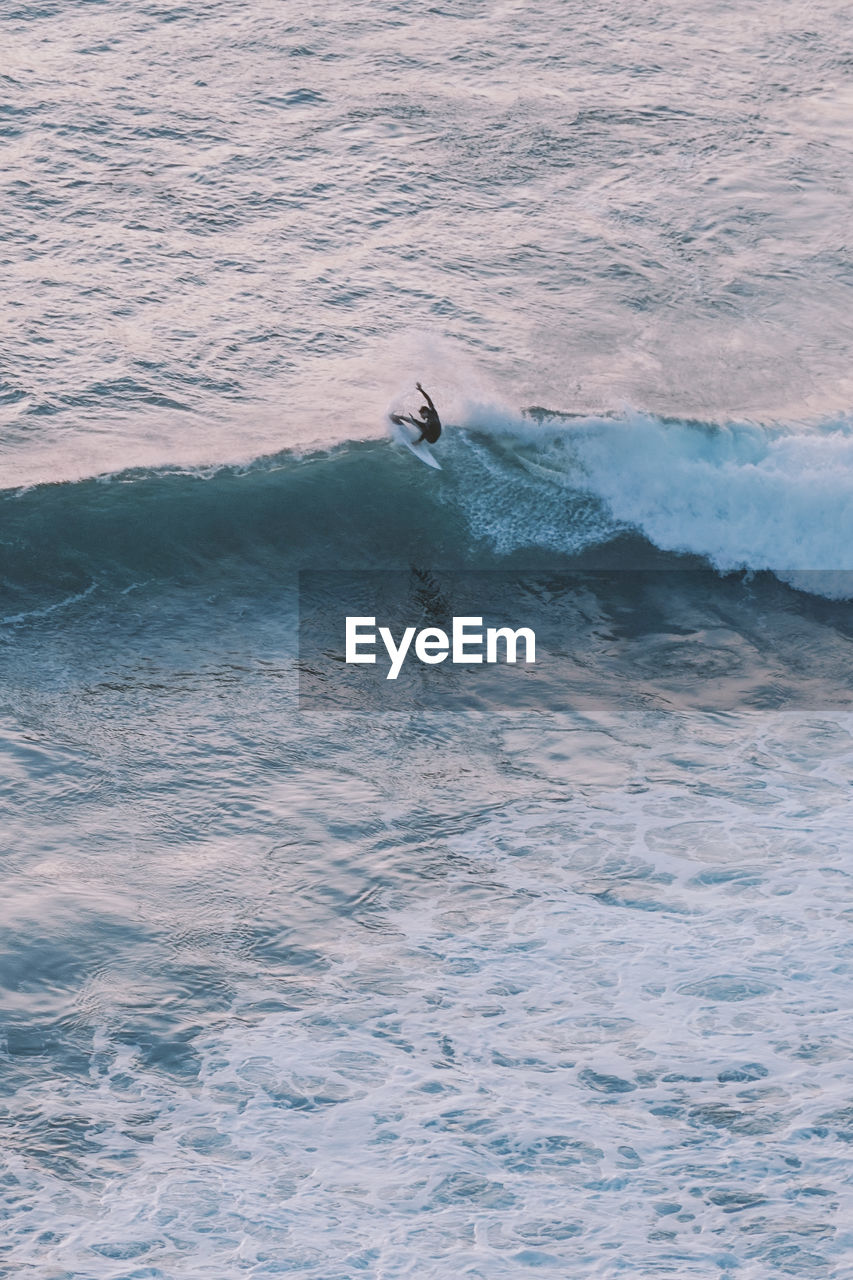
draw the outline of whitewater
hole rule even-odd
[[[0,836],[0,1275],[38,1280],[358,1279],[844,1278],[851,1272],[851,770],[853,766],[853,327],[850,13],[839,3],[649,6],[472,0],[425,8],[406,0],[283,7],[272,0],[67,5],[45,0],[5,7],[0,75]],[[345,670],[343,616],[356,611],[421,629],[469,615],[536,631],[536,664],[489,668],[408,664],[393,683]],[[421,380],[445,425],[431,472],[388,436],[388,410],[416,411]]]

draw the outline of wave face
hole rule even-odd
[[[4,495],[0,565],[9,617],[99,589],[125,590],[135,583],[257,577],[299,568],[433,566],[476,568],[567,566],[622,568],[665,565],[685,556],[723,572],[769,570],[801,589],[837,598],[853,595],[853,427],[843,420],[806,433],[787,428],[666,421],[649,415],[571,419],[537,409],[521,415],[475,405],[463,427],[446,431],[438,450],[444,470],[432,473],[386,441],[353,443],[305,456],[287,452],[243,466],[188,470],[139,470],[84,481],[48,485]]]

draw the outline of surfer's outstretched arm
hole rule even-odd
[[[435,411],[435,406],[430,396],[423,388],[420,382],[416,382],[416,387],[424,397],[431,410]]]

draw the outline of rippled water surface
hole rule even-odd
[[[130,4],[7,8],[4,24],[2,220],[5,226],[6,411],[16,476],[52,476],[55,461],[73,470],[114,466],[119,425],[126,461],[221,460],[304,439],[376,434],[377,417],[402,374],[426,371],[460,402],[479,392],[584,412],[630,401],[644,408],[694,416],[819,416],[850,411],[850,18],[837,3],[667,6],[471,3],[432,7],[356,3],[293,7],[256,0],[182,7]],[[424,350],[425,327],[445,339]]]
[[[4,935],[0,947],[0,1274],[42,1280],[201,1280],[292,1275],[308,1280],[570,1277],[847,1277],[853,1257],[850,971],[853,568],[851,14],[837,3],[769,5],[379,4],[54,4],[2,10],[0,244],[4,283],[0,353],[0,789]],[[406,670],[396,701],[352,690],[332,642],[309,690],[299,684],[297,587],[299,570],[394,570],[421,626],[486,596],[502,621],[536,626],[540,657],[530,671]],[[386,408],[413,407],[416,378],[434,394],[446,428],[431,472],[386,438]]]

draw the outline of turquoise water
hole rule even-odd
[[[850,780],[853,757],[853,438],[849,13],[833,3],[742,8],[490,3],[291,6],[230,2],[181,8],[134,3],[7,7],[2,17],[0,217],[5,293],[0,391],[0,729],[4,932],[0,950],[0,1273],[43,1280],[418,1277],[844,1277],[850,1270]],[[398,701],[352,700],[333,644],[307,696],[297,634],[299,573],[394,570],[426,622],[466,609],[466,584],[541,637],[535,671],[411,673]],[[388,439],[386,411],[414,408],[420,378],[446,423],[433,473]]]

